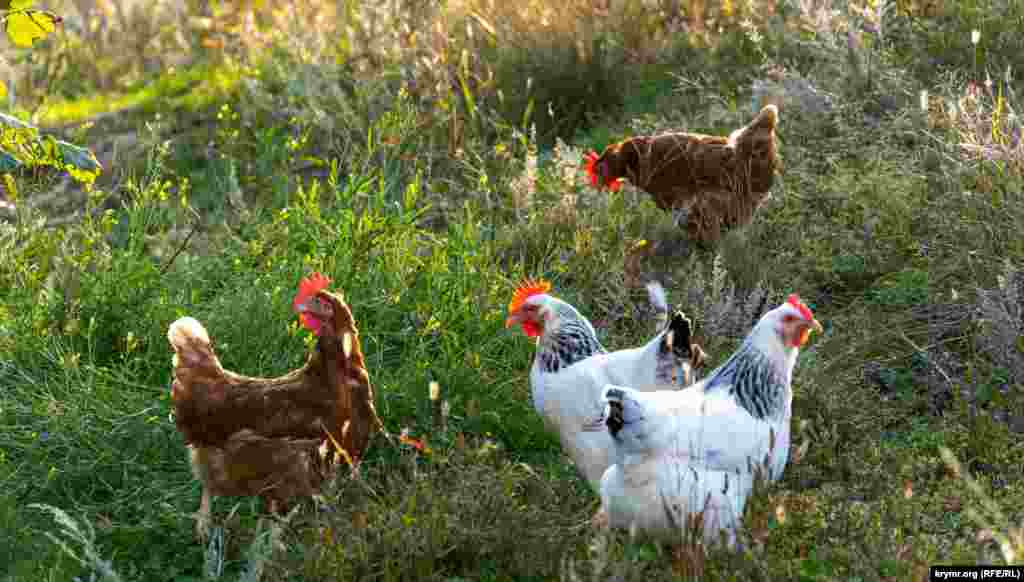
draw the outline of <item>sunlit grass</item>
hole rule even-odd
[[[1018,281],[1024,259],[1020,165],[989,152],[1016,153],[1012,95],[994,92],[966,117],[919,109],[915,81],[894,63],[898,47],[876,49],[872,91],[847,74],[845,42],[787,28],[728,29],[706,49],[673,44],[686,35],[646,35],[653,14],[597,15],[593,3],[515,6],[473,1],[449,4],[448,22],[430,6],[415,5],[396,19],[354,23],[390,27],[386,36],[342,35],[316,13],[318,4],[276,12],[277,34],[254,54],[164,73],[149,87],[47,104],[37,114],[43,126],[69,125],[115,110],[114,128],[138,132],[145,142],[107,190],[89,196],[81,220],[43,230],[40,211],[19,206],[19,222],[0,226],[0,579],[70,580],[111,569],[127,580],[290,580],[425,580],[674,580],[667,551],[619,532],[605,536],[586,526],[598,503],[531,410],[527,376],[533,344],[502,325],[509,294],[521,276],[543,276],[596,323],[603,342],[613,348],[635,345],[650,334],[645,292],[626,280],[658,277],[674,303],[691,315],[713,366],[728,357],[752,319],[757,297],[801,293],[828,329],[801,354],[794,381],[794,455],[783,480],[750,501],[744,554],[712,551],[698,562],[705,580],[919,580],[928,563],[1019,561],[1020,448],[1008,422],[989,417],[1021,412]],[[191,538],[198,493],[180,438],[169,419],[167,323],[186,314],[204,321],[225,367],[252,375],[278,375],[301,364],[307,347],[288,304],[295,283],[313,269],[329,274],[353,308],[384,423],[428,443],[429,452],[375,442],[359,482],[344,480],[301,508],[276,535],[251,499],[216,501],[224,545],[205,549]],[[687,248],[667,216],[631,186],[613,194],[588,189],[579,171],[582,152],[637,133],[677,129],[718,133],[746,122],[751,85],[777,57],[834,97],[835,108],[816,114],[784,107],[779,132],[785,169],[772,198],[746,230],[728,235],[716,252]],[[556,98],[560,80],[580,78],[582,67],[615,90],[592,100],[574,83],[574,121]],[[627,278],[627,251],[643,238],[679,253],[645,259]],[[966,95],[962,80],[927,79],[932,101],[955,102]],[[427,395],[434,380],[451,409],[446,430],[434,427]],[[17,176],[24,201],[47,195],[48,182]],[[595,45],[576,47],[576,24],[594,23]],[[990,149],[966,156],[963,142]],[[596,45],[608,59],[586,61]]]
[[[49,100],[34,114],[34,122],[44,127],[69,125],[89,120],[101,114],[124,112],[132,116],[150,116],[157,113],[165,113],[178,111],[191,112],[199,111],[227,98],[240,82],[243,72],[236,66],[223,65],[214,67],[203,66],[179,71],[169,71],[144,86],[123,92],[90,96],[85,98],[70,100]]]

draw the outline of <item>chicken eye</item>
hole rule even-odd
[[[333,306],[326,298],[318,296],[316,299],[316,305],[319,310],[321,310],[323,315],[329,316],[333,316]]]

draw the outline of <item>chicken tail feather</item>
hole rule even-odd
[[[776,105],[770,104],[762,108],[762,109],[753,121],[747,126],[753,129],[759,129],[774,130],[778,122],[779,113]]]
[[[703,366],[705,357],[703,352],[698,344],[694,343],[692,321],[681,311],[677,311],[668,322],[661,337],[658,353],[657,374],[659,381],[680,388],[686,388],[696,381],[695,370]]]
[[[621,441],[626,436],[623,431],[629,429],[631,425],[643,421],[645,417],[642,403],[636,398],[637,394],[632,389],[613,385],[606,385],[599,401],[603,406],[603,412],[599,420],[591,424],[602,423],[616,441]]]
[[[655,310],[655,316],[657,329],[662,329],[668,320],[668,315],[669,309],[666,291],[660,282],[656,281],[650,281],[646,286],[651,304]]]
[[[672,345],[667,347],[682,361],[690,362],[692,355],[692,321],[681,311],[677,311],[673,316],[668,326],[669,333],[671,333],[672,340]]]
[[[207,331],[199,321],[191,317],[182,317],[171,324],[168,330],[167,337],[176,354],[176,365],[183,365],[189,367],[194,367],[207,362],[211,363],[216,361],[210,338]]]

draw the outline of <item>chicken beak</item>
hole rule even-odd
[[[812,318],[810,322],[805,322],[798,328],[799,332],[796,340],[795,341],[794,347],[803,347],[809,340],[811,330],[823,333],[823,327],[816,319]]]

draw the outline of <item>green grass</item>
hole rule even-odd
[[[70,100],[60,99],[49,100],[34,114],[35,122],[44,127],[68,125],[87,121],[99,115],[129,110],[138,115],[151,116],[156,113],[192,112],[204,109],[221,100],[234,91],[244,72],[236,66],[224,64],[216,66],[202,66],[178,71],[172,70],[165,72],[154,80],[115,93],[94,95],[84,98]]]
[[[598,500],[567,462],[529,404],[528,374],[533,343],[503,326],[505,305],[521,276],[544,276],[597,324],[606,346],[634,346],[650,334],[645,292],[624,287],[626,250],[640,238],[680,244],[668,217],[639,192],[598,193],[580,185],[579,154],[642,128],[726,132],[748,121],[749,86],[766,55],[804,55],[791,65],[837,98],[834,112],[814,116],[784,108],[779,134],[785,168],[773,197],[748,228],[725,237],[719,248],[648,260],[640,275],[662,278],[671,300],[693,316],[712,365],[725,360],[749,328],[762,296],[773,303],[798,290],[828,329],[802,352],[794,377],[794,455],[782,481],[751,499],[745,521],[748,550],[736,556],[717,549],[692,562],[694,580],[920,580],[927,564],[1004,561],[995,547],[977,541],[978,531],[1007,532],[1023,523],[1019,442],[1004,424],[970,412],[972,406],[1024,413],[1013,348],[1014,317],[978,314],[977,289],[994,289],[1023,269],[1024,179],[1015,165],[964,159],[956,147],[962,127],[919,113],[912,98],[876,119],[878,94],[914,94],[921,86],[947,97],[962,97],[963,85],[907,74],[897,46],[876,53],[873,93],[842,74],[845,48],[772,34],[760,43],[735,32],[707,53],[687,47],[674,64],[640,67],[612,95],[546,123],[537,137],[521,132],[522,107],[533,97],[536,115],[546,114],[545,91],[510,95],[502,107],[481,80],[478,99],[444,103],[397,83],[393,67],[362,78],[328,55],[320,60],[281,46],[230,66],[197,65],[164,75],[152,88],[50,105],[39,114],[44,124],[63,125],[122,107],[140,106],[114,122],[115,129],[137,131],[149,144],[90,196],[81,221],[43,230],[38,212],[22,205],[17,223],[0,226],[0,580],[69,580],[104,571],[126,580],[425,580],[674,579],[665,549],[588,528]],[[170,415],[168,323],[185,314],[205,323],[225,367],[250,375],[277,375],[301,365],[310,344],[289,307],[297,280],[314,269],[328,274],[353,308],[384,425],[428,440],[428,455],[376,440],[358,481],[343,479],[289,517],[283,531],[272,536],[253,499],[217,499],[214,513],[223,527],[222,549],[210,552],[191,538],[199,491]],[[528,47],[503,56],[499,87],[519,87],[581,75],[560,47],[531,61]],[[432,427],[427,390],[437,380],[451,409],[447,430]],[[22,201],[46,194],[52,176],[16,176]],[[673,88],[672,73],[704,84],[711,93]],[[596,72],[582,94],[617,74],[611,69]],[[81,133],[88,145],[103,140],[104,128]],[[964,465],[954,471],[942,454],[947,449]],[[462,117],[454,136],[446,106]],[[555,134],[576,140],[549,149]]]

